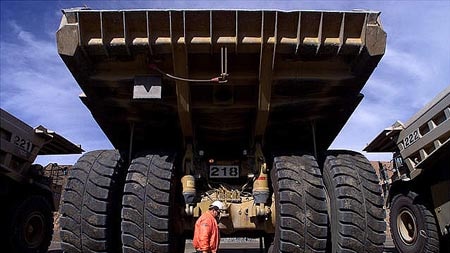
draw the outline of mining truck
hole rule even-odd
[[[226,204],[219,221],[221,236],[259,238],[267,252],[332,251],[381,252],[385,238],[384,203],[378,177],[366,158],[359,153],[341,150],[327,150],[363,97],[361,90],[385,52],[386,36],[379,19],[380,12],[362,11],[180,10],[91,10],[82,8],[63,10],[61,25],[56,33],[58,53],[82,89],[80,97],[115,149],[91,151],[81,157],[70,172],[62,202],[61,234],[63,250],[70,252],[184,252],[185,239],[192,238],[195,221],[213,201],[219,200]]]
[[[1,122],[0,177],[0,200],[2,205],[0,213],[0,240],[3,252],[28,253],[47,252],[53,233],[53,212],[58,210],[60,190],[54,177],[57,165],[53,164],[45,168],[41,165],[33,163],[38,155],[81,154],[82,150],[80,146],[74,144],[55,132],[48,129],[41,125],[33,128],[4,110],[0,109]]]
[[[392,165],[381,171],[383,185],[386,190],[386,202],[390,212],[389,219],[391,234],[396,248],[401,252],[441,252],[447,252],[450,246],[449,234],[450,226],[450,85],[404,124],[398,120],[392,126],[385,129],[364,149],[369,152],[393,152]]]

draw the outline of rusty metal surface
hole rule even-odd
[[[255,138],[263,142],[265,150],[313,150],[313,145],[311,125],[315,125],[317,150],[323,150],[328,147],[350,116],[362,98],[360,91],[385,52],[386,35],[381,26],[378,12],[264,11],[237,11],[227,10],[203,11],[135,10],[117,11],[77,10],[65,12],[57,36],[58,52],[84,92],[81,98],[114,146],[122,150],[127,150],[130,142],[129,137],[133,124],[135,140],[132,147],[137,151],[145,149],[171,147],[182,147],[184,140],[194,139],[197,149],[207,148],[211,153],[246,147],[252,144]],[[189,82],[162,78],[162,99],[133,100],[133,87],[135,78],[139,76],[151,76],[162,77],[161,72],[184,78],[205,80],[220,76],[224,71],[221,48],[227,48],[226,73],[226,83]]]

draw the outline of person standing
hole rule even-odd
[[[224,205],[221,201],[215,201],[209,206],[209,210],[200,216],[200,218],[196,221],[195,225],[193,243],[194,247],[198,253],[217,253],[220,241],[220,233],[217,222],[220,215],[220,211],[223,209]]]

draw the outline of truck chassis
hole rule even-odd
[[[386,36],[381,27],[378,12],[275,11],[203,10],[196,11],[152,10],[104,11],[80,9],[65,10],[57,36],[59,54],[83,90],[81,99],[117,150],[93,151],[83,155],[74,166],[63,196],[61,233],[64,251],[121,252],[184,252],[185,238],[191,238],[195,221],[215,199],[226,203],[219,225],[223,236],[263,237],[266,250],[272,252],[332,251],[381,252],[383,248],[385,224],[381,190],[374,170],[362,155],[348,151],[326,151],[362,98],[360,91],[384,53]]]

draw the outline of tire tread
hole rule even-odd
[[[381,189],[378,178],[373,168],[366,158],[360,154],[353,152],[347,152],[330,152],[331,154],[326,157],[323,170],[325,182],[327,190],[330,195],[332,219],[337,219],[330,221],[331,227],[332,251],[339,251],[374,253],[382,252],[385,239],[385,212],[383,208],[383,201]]]
[[[123,252],[170,252],[172,241],[170,227],[169,228],[172,191],[171,187],[174,174],[173,156],[159,155],[155,154],[137,158],[132,161],[127,173],[124,193],[122,201],[122,223],[121,223],[123,247]]]
[[[118,235],[117,228],[113,223],[117,219],[116,214],[119,208],[115,202],[121,195],[122,175],[120,171],[122,163],[119,153],[115,150],[98,150],[84,154],[77,162],[69,172],[67,183],[62,194],[61,243],[62,249],[66,252],[70,253],[75,252],[116,252],[116,246],[121,242],[115,237]]]
[[[279,223],[275,233],[274,246],[270,248],[274,252],[281,252],[281,253],[306,251],[311,252],[325,252],[327,236],[327,214],[324,187],[320,171],[314,157],[306,155],[302,156],[283,156],[275,157],[271,175],[274,192],[278,197],[276,202],[277,214]]]

